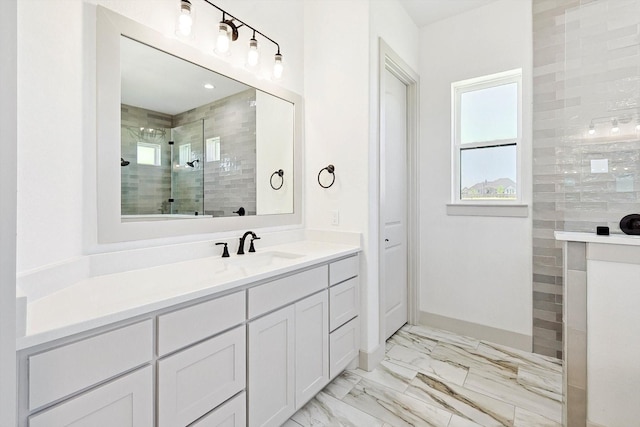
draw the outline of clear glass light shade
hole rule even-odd
[[[183,37],[189,37],[191,34],[193,23],[193,13],[191,3],[184,0],[180,2],[180,11],[177,22],[176,27],[176,34]]]
[[[612,133],[616,133],[620,131],[620,130],[617,119],[612,121],[612,126],[611,131]]]
[[[591,135],[595,134],[595,128],[593,124],[591,124],[588,131],[589,135]]]
[[[282,78],[283,70],[282,55],[278,53],[278,54],[275,55],[275,59],[274,63],[273,74],[276,79]]]
[[[255,66],[257,65],[259,61],[259,57],[258,44],[256,39],[251,39],[249,48],[247,56],[247,62],[249,66]]]
[[[230,45],[229,28],[227,25],[228,24],[220,23],[218,36],[216,42],[216,51],[219,53],[228,53]]]

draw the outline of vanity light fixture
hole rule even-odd
[[[193,22],[192,6],[190,0],[180,0],[180,11],[177,24],[176,32],[179,36],[188,37],[192,34],[191,33]]]
[[[593,123],[591,123],[589,127],[588,133],[590,134],[588,135],[594,135],[595,133],[595,127]]]
[[[274,65],[273,72],[274,76],[276,79],[280,79],[282,77],[283,69],[282,56],[278,49],[278,53],[276,53],[274,61]]]
[[[284,70],[283,59],[278,43],[255,28],[243,21],[225,11],[208,0],[202,0],[222,13],[222,18],[218,25],[218,32],[215,47],[215,52],[222,55],[228,54],[231,48],[231,43],[239,38],[239,28],[246,27],[253,31],[252,37],[249,41],[249,49],[247,53],[247,65],[253,67],[258,64],[260,55],[256,33],[276,46],[276,53],[274,57],[273,76],[276,79],[281,78]],[[192,16],[193,12],[191,4],[188,0],[180,0],[182,9],[182,3],[188,3],[189,16]]]
[[[636,123],[635,129],[636,131],[640,131],[640,115],[637,120],[637,125]]]
[[[616,133],[620,131],[619,124],[618,125],[618,120],[614,118],[611,123],[612,123],[611,133]]]
[[[215,86],[213,84],[207,83],[205,85],[204,83],[204,88],[209,89],[210,89],[210,90],[215,88]]]
[[[252,38],[250,40],[249,44],[249,48],[247,56],[247,62],[249,66],[255,66],[257,65],[259,60],[258,43],[255,37],[255,30],[254,30]]]

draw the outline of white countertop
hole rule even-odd
[[[359,252],[359,246],[311,241],[300,241],[269,247],[255,254],[233,255],[229,258],[209,257],[120,273],[97,276],[82,280],[52,294],[27,304],[27,324],[26,335],[17,339],[17,350],[23,349],[106,325],[196,299],[242,287],[255,282]],[[282,252],[300,255],[296,258],[280,259],[270,265],[245,268],[224,261],[241,259],[242,263],[249,264],[252,256],[269,252]]]
[[[555,231],[555,236],[556,240],[565,241],[570,241],[591,243],[612,244],[638,246],[640,246],[640,236],[636,235],[617,234],[607,235],[598,235],[594,233],[578,232]]]

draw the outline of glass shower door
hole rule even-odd
[[[199,120],[171,129],[171,137],[173,142],[172,151],[171,196],[171,213],[179,215],[204,215],[204,174],[203,141],[203,121]]]

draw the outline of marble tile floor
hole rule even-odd
[[[562,362],[556,359],[526,352],[422,326],[406,325],[387,341],[385,359],[373,372],[357,369],[345,371],[285,423],[285,427],[355,426],[360,427],[393,427],[416,426],[454,427],[495,426],[531,427],[560,427],[562,423]]]

